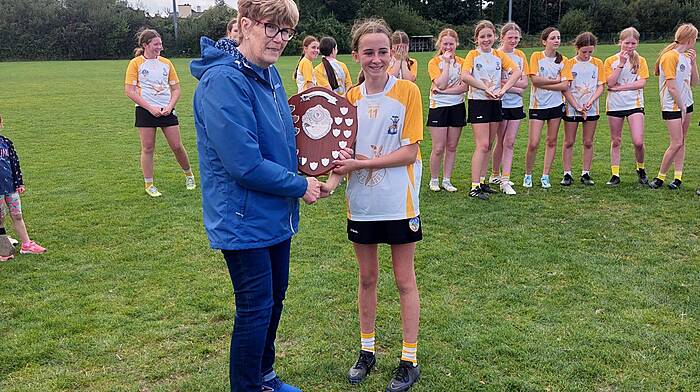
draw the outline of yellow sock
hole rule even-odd
[[[481,184],[485,184],[487,183],[486,178],[487,177],[480,177],[480,182]]]
[[[682,171],[676,171],[678,170],[674,171],[674,178],[678,180],[678,181],[682,181]]]
[[[362,333],[361,331],[361,350],[366,351],[371,353],[375,353],[375,332],[373,331],[370,333]]]
[[[641,169],[645,169],[645,165],[644,162],[636,162],[636,166],[637,170]]]
[[[472,190],[478,188],[479,188],[480,184],[480,183],[477,182],[477,183],[472,182],[471,184],[471,188]]]
[[[417,342],[413,343],[409,343],[403,340],[403,346],[402,351],[401,360],[411,362],[415,367],[417,364]]]
[[[144,179],[145,188],[147,189],[148,188],[154,185],[152,184],[154,183],[152,178],[147,178],[149,179]]]
[[[665,181],[666,179],[666,173],[663,173],[659,172],[657,176],[660,180]]]
[[[619,165],[612,165],[611,168],[611,172],[613,176],[615,176],[619,177]]]
[[[510,172],[503,172],[502,177],[504,179],[509,180],[510,176]]]

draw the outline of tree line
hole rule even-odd
[[[199,37],[205,35],[215,39],[225,35],[225,25],[236,12],[221,0],[198,17],[178,20],[178,41],[175,40],[172,18],[148,15],[145,11],[132,9],[125,0],[0,0],[0,60],[109,59],[128,58],[132,56],[137,32],[144,27],[155,28],[163,37],[166,56],[196,57],[199,53]],[[287,47],[287,54],[299,54],[301,39],[308,34],[319,36],[330,35],[337,39],[341,53],[350,52],[349,32],[354,19],[372,16],[382,16],[392,28],[405,30],[409,35],[436,35],[443,27],[451,27],[458,31],[464,45],[469,43],[476,20],[487,19],[499,24],[508,20],[508,0],[297,0],[300,9],[301,19],[297,28],[299,34]],[[572,37],[581,31],[587,30],[606,37],[611,37],[626,26],[635,26],[643,35],[643,39],[667,39],[679,23],[688,22],[700,26],[700,0],[513,0],[512,19],[522,27],[526,35],[535,36],[547,26],[558,26],[565,38]]]

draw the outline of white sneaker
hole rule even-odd
[[[501,181],[500,187],[501,191],[507,195],[514,195],[517,193],[516,192],[510,184],[510,182],[508,181],[503,181],[502,183]]]
[[[441,190],[437,179],[431,179],[430,183],[429,184],[429,189],[434,192],[438,192]]]
[[[549,175],[543,175],[540,179],[541,184],[542,188],[549,189],[547,188],[551,188],[551,184],[550,182]]]
[[[497,185],[501,183],[501,176],[493,175],[492,174],[489,178],[489,183]]]
[[[525,175],[523,181],[523,187],[528,188],[532,188],[532,175]]]
[[[451,182],[447,180],[443,180],[442,183],[442,188],[449,192],[455,192],[458,190]]]
[[[145,192],[150,196],[153,197],[159,197],[162,195],[154,185],[152,185],[147,188],[145,188]]]
[[[196,187],[195,180],[194,176],[185,176],[185,181],[186,189],[189,190],[194,190]]]

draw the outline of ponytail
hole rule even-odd
[[[332,90],[336,90],[339,86],[335,71],[328,59],[324,56],[322,59],[322,63],[324,67],[327,77],[330,86]]]
[[[634,50],[629,58],[630,67],[633,74],[637,74],[640,66],[640,57],[637,51],[635,50]]]
[[[657,76],[661,75],[660,74],[660,61],[663,56],[664,55],[668,52],[674,49],[678,46],[677,42],[674,41],[674,42],[666,46],[660,53],[655,63],[654,74]]]
[[[546,27],[548,28],[544,29],[541,35],[541,41],[546,41],[551,33],[555,31],[558,31],[558,29],[554,27]],[[559,64],[563,61],[563,57],[559,51],[555,51],[555,64]]]
[[[697,39],[698,35],[698,29],[692,24],[687,23],[679,26],[676,31],[674,37],[674,42],[663,49],[660,54],[656,61],[655,66],[655,75],[659,76],[660,72],[660,61],[662,56],[671,50],[675,49],[678,45],[683,44],[688,44],[692,43],[694,44]]]
[[[136,37],[138,45],[134,50],[134,57],[140,56],[144,54],[144,46],[148,44],[155,38],[161,38],[158,32],[152,29],[144,28],[137,33]]]

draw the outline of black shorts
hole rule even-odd
[[[663,120],[668,120],[679,119],[683,116],[681,116],[681,112],[680,110],[678,111],[662,111],[662,116]],[[691,103],[691,105],[687,107],[686,112],[687,113],[692,113],[693,111],[693,106]]]
[[[607,116],[612,117],[624,118],[636,113],[640,113],[644,114],[644,108],[636,108],[632,109],[623,110],[615,111],[608,111],[606,112]]]
[[[525,118],[526,116],[523,107],[521,106],[522,107],[512,108],[502,108],[502,119],[505,120],[520,120]]]
[[[135,111],[135,127],[140,128],[162,128],[179,125],[179,122],[174,109],[169,116],[154,117],[148,110],[139,106],[136,106]]]
[[[378,221],[358,221],[348,220],[347,227],[348,239],[354,243],[363,244],[376,244],[383,243],[392,245],[412,243],[422,240],[422,227],[419,215],[418,217],[400,220]]]
[[[574,122],[581,123],[586,122],[595,121],[599,120],[600,116],[598,115],[594,115],[596,116],[589,116],[584,119],[584,117],[580,116],[576,116],[570,117],[572,116],[563,116],[563,120],[566,122]]]
[[[556,107],[544,109],[529,109],[529,118],[532,120],[540,120],[544,121],[552,119],[561,118],[564,116],[564,104],[562,103],[561,105]]]
[[[466,124],[466,109],[464,103],[460,103],[455,105],[445,107],[429,108],[428,117],[426,125],[429,127],[464,127]]]
[[[468,99],[468,117],[467,122],[472,124],[479,123],[501,122],[503,119],[501,104],[501,100],[482,100]]]

